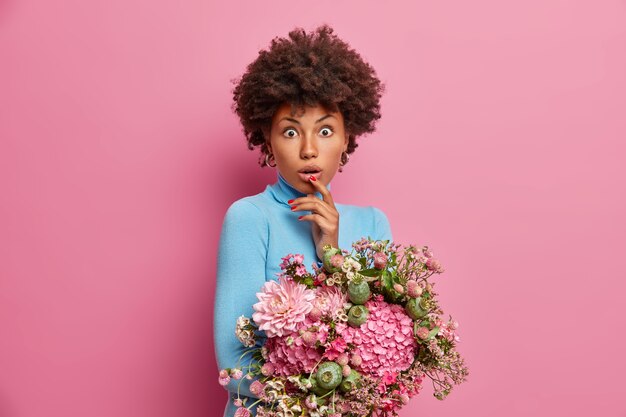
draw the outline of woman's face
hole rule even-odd
[[[301,110],[295,115],[291,114],[291,104],[285,103],[278,108],[272,119],[271,131],[269,133],[268,147],[273,154],[276,162],[276,168],[289,183],[302,193],[316,193],[313,185],[309,183],[308,179],[312,174],[325,185],[329,184],[339,168],[342,152],[346,151],[348,146],[348,138],[345,132],[343,116],[340,112],[331,112],[318,105],[313,107],[308,106]],[[304,173],[309,170],[316,172]]]

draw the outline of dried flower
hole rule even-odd
[[[313,410],[317,408],[317,402],[316,400],[317,398],[315,394],[310,394],[312,395],[307,396],[305,400],[305,405],[308,409]]]
[[[434,258],[430,258],[426,261],[426,265],[429,270],[434,271],[438,273],[440,273],[444,272],[444,270],[440,262]]]
[[[429,330],[427,327],[423,327],[423,326],[418,328],[417,332],[416,332],[418,337],[423,340],[427,339],[429,334]]]
[[[386,255],[382,252],[378,252],[374,254],[374,268],[381,270],[385,268],[387,264],[388,260]]]
[[[420,297],[423,291],[421,287],[419,285],[417,281],[415,281],[411,280],[407,282],[407,293],[409,297],[415,298]]]
[[[343,366],[348,364],[349,362],[349,358],[348,354],[344,353],[343,353],[339,355],[336,360],[337,363]]]

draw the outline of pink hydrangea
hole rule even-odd
[[[287,336],[268,338],[265,345],[267,349],[264,358],[267,363],[271,363],[274,368],[274,375],[278,375],[285,376],[298,374],[302,372],[311,372],[314,367],[322,356],[318,351],[315,345],[311,345],[304,340],[302,336],[297,333],[293,333]],[[330,328],[328,324],[320,322],[311,322],[308,318],[299,326],[303,334],[313,333],[322,346],[327,342],[328,335]]]
[[[312,308],[312,302],[315,298],[315,291],[307,289],[306,285],[300,284],[285,276],[281,276],[278,284],[274,281],[269,281],[264,284],[262,291],[256,294],[259,302],[253,305],[254,310],[253,319],[259,327],[259,329],[265,331],[268,337],[282,336],[296,330],[299,324],[305,320],[305,316],[309,313]]]
[[[400,305],[387,303],[380,297],[374,297],[365,304],[370,313],[367,321],[357,328],[349,327],[342,329],[340,334],[347,343],[352,343],[357,346],[352,352],[362,358],[362,362],[354,367],[362,372],[379,378],[387,372],[403,371],[409,368],[414,359],[414,354],[417,344],[413,336],[413,320],[408,316]]]
[[[327,347],[325,351],[324,356],[330,360],[334,360],[337,358],[346,350],[347,346],[346,342],[343,338],[339,337],[331,342],[330,346]]]

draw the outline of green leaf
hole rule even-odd
[[[440,327],[438,326],[437,326],[431,330],[428,335],[428,339],[435,337],[439,331]]]
[[[388,271],[383,271],[382,277],[382,281],[383,287],[389,291],[391,291],[393,288],[393,282],[392,277],[386,272]]]
[[[374,268],[369,268],[371,269],[364,269],[359,271],[358,270],[359,274],[369,277],[373,277],[380,276],[382,271]]]

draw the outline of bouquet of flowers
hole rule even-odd
[[[267,281],[257,296],[252,319],[242,316],[237,320],[235,333],[242,344],[248,348],[242,356],[250,355],[249,365],[220,370],[219,381],[224,386],[231,380],[245,377],[251,380],[250,391],[260,399],[249,405],[238,396],[235,400],[237,417],[249,417],[251,407],[258,404],[256,415],[260,417],[306,416],[317,417],[397,416],[397,411],[419,392],[426,377],[432,380],[435,397],[442,400],[449,394],[453,386],[465,381],[469,373],[463,359],[456,350],[458,323],[451,318],[444,321],[430,277],[445,271],[427,246],[414,247],[363,238],[352,244],[352,253],[326,245],[322,268],[313,263],[313,273],[305,269],[303,255],[291,254],[283,257],[278,282]],[[261,347],[255,346],[260,337],[265,338]]]

